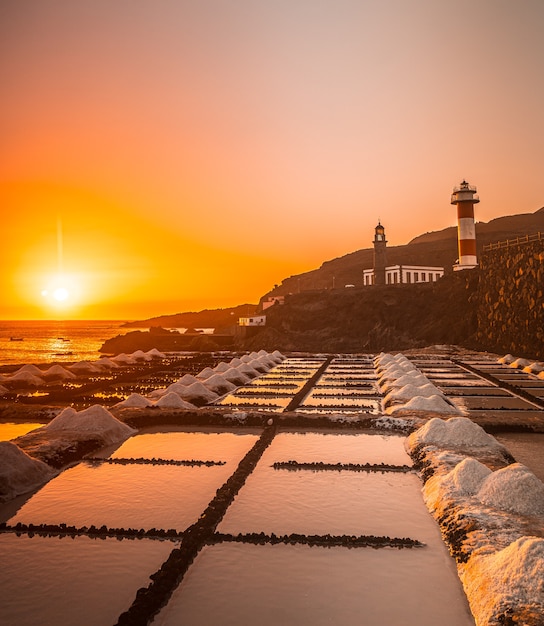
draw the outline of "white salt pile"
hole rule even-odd
[[[440,393],[437,394],[437,388],[431,384],[426,384],[419,386],[412,384],[407,384],[398,389],[394,389],[387,394],[384,399],[384,405],[387,405],[396,400],[401,401],[408,400],[415,396],[430,397],[434,395],[444,395]]]
[[[502,364],[507,364],[507,365],[511,363],[515,360],[515,357],[514,356],[510,354],[506,354],[498,359],[498,362]]]
[[[43,385],[44,381],[42,377],[31,373],[30,371],[21,371],[19,370],[11,376],[7,378],[4,382],[8,383],[10,386],[17,387],[37,387]]]
[[[491,474],[491,470],[486,466],[474,458],[468,457],[459,462],[450,472],[445,474],[437,473],[432,476],[426,483],[423,489],[424,500],[428,508],[431,512],[440,507],[443,502],[452,497],[469,496],[476,494],[487,477]]]
[[[544,609],[544,587],[542,574],[544,570],[544,539],[538,537],[522,536],[502,550],[490,554],[475,555],[460,573],[464,588],[478,625],[493,625],[502,623],[531,624],[535,625],[543,623]],[[512,622],[505,622],[502,618],[509,613],[512,618]]]
[[[136,431],[117,419],[105,408],[99,405],[94,405],[77,413],[73,408],[69,407],[65,409],[47,425],[33,432],[44,430],[52,432],[65,432],[70,433],[70,437],[75,433],[80,433],[95,436],[105,443],[116,443],[125,439],[135,433]]]
[[[448,400],[440,390],[402,354],[394,356],[382,354],[374,359],[375,368],[381,372],[378,378],[381,391],[386,394],[383,402],[384,412],[388,415],[398,414],[402,412],[417,411],[454,415],[460,415],[460,410]]]
[[[526,467],[519,463],[515,463],[492,473],[484,482],[476,495],[481,502],[493,507],[525,515],[544,515],[544,484]]]
[[[110,369],[116,369],[120,368],[120,365],[111,359],[107,357],[101,357],[94,362],[95,364],[103,369],[109,370]]]
[[[510,362],[509,367],[513,368],[522,369],[528,366],[532,363],[528,360],[523,358],[518,358],[511,363]]]
[[[457,408],[452,406],[445,400],[443,396],[437,395],[432,395],[428,397],[419,396],[411,397],[413,398],[402,404],[388,406],[385,410],[385,413],[389,415],[395,414],[400,412],[417,411],[429,412],[445,414],[455,414],[459,412]]]
[[[214,369],[216,372],[221,373],[226,371],[230,369],[231,367],[228,363],[224,362],[220,362]]]
[[[42,370],[36,366],[32,364],[25,364],[17,370],[16,370],[15,374],[22,373],[28,373],[39,377],[40,376],[42,375]]]
[[[197,380],[204,380],[212,376],[216,373],[212,368],[208,367],[206,367],[196,376]]]
[[[195,405],[202,405],[207,404],[217,398],[218,394],[205,387],[201,382],[197,382],[175,391],[181,398]]]
[[[238,369],[232,367],[222,374],[224,379],[236,385],[237,386],[242,385],[246,383],[250,380],[250,377],[240,372]]]
[[[126,354],[127,353],[120,353],[120,354],[113,357],[112,356],[112,361],[113,361],[118,364],[123,365],[132,365],[136,364],[136,360],[131,356]]]
[[[126,399],[117,403],[113,406],[116,408],[142,408],[152,406],[153,403],[151,401],[140,394],[136,393],[131,393]]]
[[[165,354],[161,352],[156,348],[152,348],[145,353],[153,359],[165,359],[167,358]]]
[[[155,402],[154,406],[162,408],[175,409],[193,409],[196,407],[194,405],[181,398],[178,394],[173,392],[169,392],[162,396],[159,400]]]
[[[42,374],[43,378],[48,381],[63,381],[77,378],[75,374],[58,364],[56,364],[45,370]]]
[[[70,366],[69,365],[69,370],[77,375],[84,374],[92,374],[101,372],[101,368],[87,360],[83,360],[76,363]]]
[[[222,395],[236,388],[236,385],[229,381],[219,374],[216,373],[211,376],[202,382],[206,387],[219,395]]]
[[[542,575],[544,568],[544,538],[526,537],[529,520],[536,532],[540,532],[544,521],[544,484],[525,467],[518,462],[494,471],[476,459],[466,456],[468,449],[488,463],[499,464],[505,460],[504,449],[496,440],[466,418],[432,419],[406,439],[407,451],[418,452],[418,457],[425,467],[433,467],[434,473],[427,481],[423,490],[426,505],[440,525],[454,552],[459,549],[458,541],[461,535],[462,559],[457,559],[457,569],[477,624],[483,626],[496,626],[503,623],[506,615],[509,623],[537,625],[544,623],[544,587]],[[450,468],[454,458],[455,466]]]
[[[542,372],[544,372],[544,363],[538,362],[532,362],[527,366],[523,368],[523,371],[530,374],[534,374],[536,375]]]
[[[485,446],[498,447],[502,448],[499,443],[482,428],[466,417],[453,417],[447,420],[443,420],[439,418],[434,418],[430,420],[423,426],[413,433],[408,438],[407,443],[412,449],[418,445],[435,445],[444,448],[471,447],[480,447]]]
[[[12,442],[4,441],[0,443],[0,502],[4,502],[16,496],[27,492],[43,484],[56,475],[55,471],[42,461],[32,458]]]
[[[191,374],[186,374],[179,378],[177,382],[181,384],[186,386],[194,383],[199,382],[197,378]]]
[[[153,357],[147,353],[141,350],[137,350],[134,352],[130,354],[132,355],[130,355],[134,360],[139,361],[151,361]]]
[[[239,372],[248,376],[251,378],[256,378],[259,374],[259,372],[254,369],[254,368],[247,364],[242,364],[237,367],[237,368]]]

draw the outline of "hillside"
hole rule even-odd
[[[200,328],[220,328],[233,326],[239,318],[253,314],[257,308],[255,304],[243,304],[235,307],[220,309],[208,309],[197,312],[188,312],[159,316],[143,320],[125,323],[123,327],[136,328],[160,327],[167,328],[185,328],[189,329]]]
[[[362,270],[373,266],[373,248],[366,248],[323,263],[319,268],[284,279],[281,284],[263,296],[263,300],[273,295],[284,295],[306,291],[338,288],[348,284],[362,287]],[[452,226],[442,230],[423,234],[415,238],[405,245],[388,247],[387,252],[389,265],[402,264],[443,266],[449,274],[458,256],[457,245],[457,227]],[[497,218],[488,222],[477,222],[476,227],[478,254],[482,252],[484,245],[537,232],[544,232],[544,207],[535,212]]]
[[[477,269],[451,273],[435,283],[354,288],[304,292],[288,296],[284,305],[267,308],[267,326],[253,335],[248,336],[240,347],[250,351],[275,346],[281,350],[297,350],[315,352],[352,352],[408,349],[433,344],[473,345],[477,324],[474,308],[470,303],[478,284]]]

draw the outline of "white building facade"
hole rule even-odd
[[[385,284],[391,285],[394,284],[409,284],[435,282],[444,275],[444,267],[428,266],[402,265],[394,265],[385,267]],[[363,272],[363,282],[364,286],[375,285],[374,273],[374,269],[365,269]]]

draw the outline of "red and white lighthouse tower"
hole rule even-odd
[[[459,257],[458,262],[453,267],[454,270],[472,269],[478,265],[477,257],[474,212],[474,204],[478,203],[479,199],[476,187],[470,186],[468,182],[463,180],[459,186],[454,188],[451,198],[451,204],[457,205],[458,225],[458,241]]]

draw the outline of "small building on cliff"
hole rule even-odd
[[[407,284],[417,283],[434,282],[444,275],[444,267],[407,265],[387,265],[387,251],[386,247],[387,243],[384,226],[379,222],[375,229],[375,234],[373,243],[374,247],[374,267],[370,269],[363,269],[363,286],[378,285]]]

